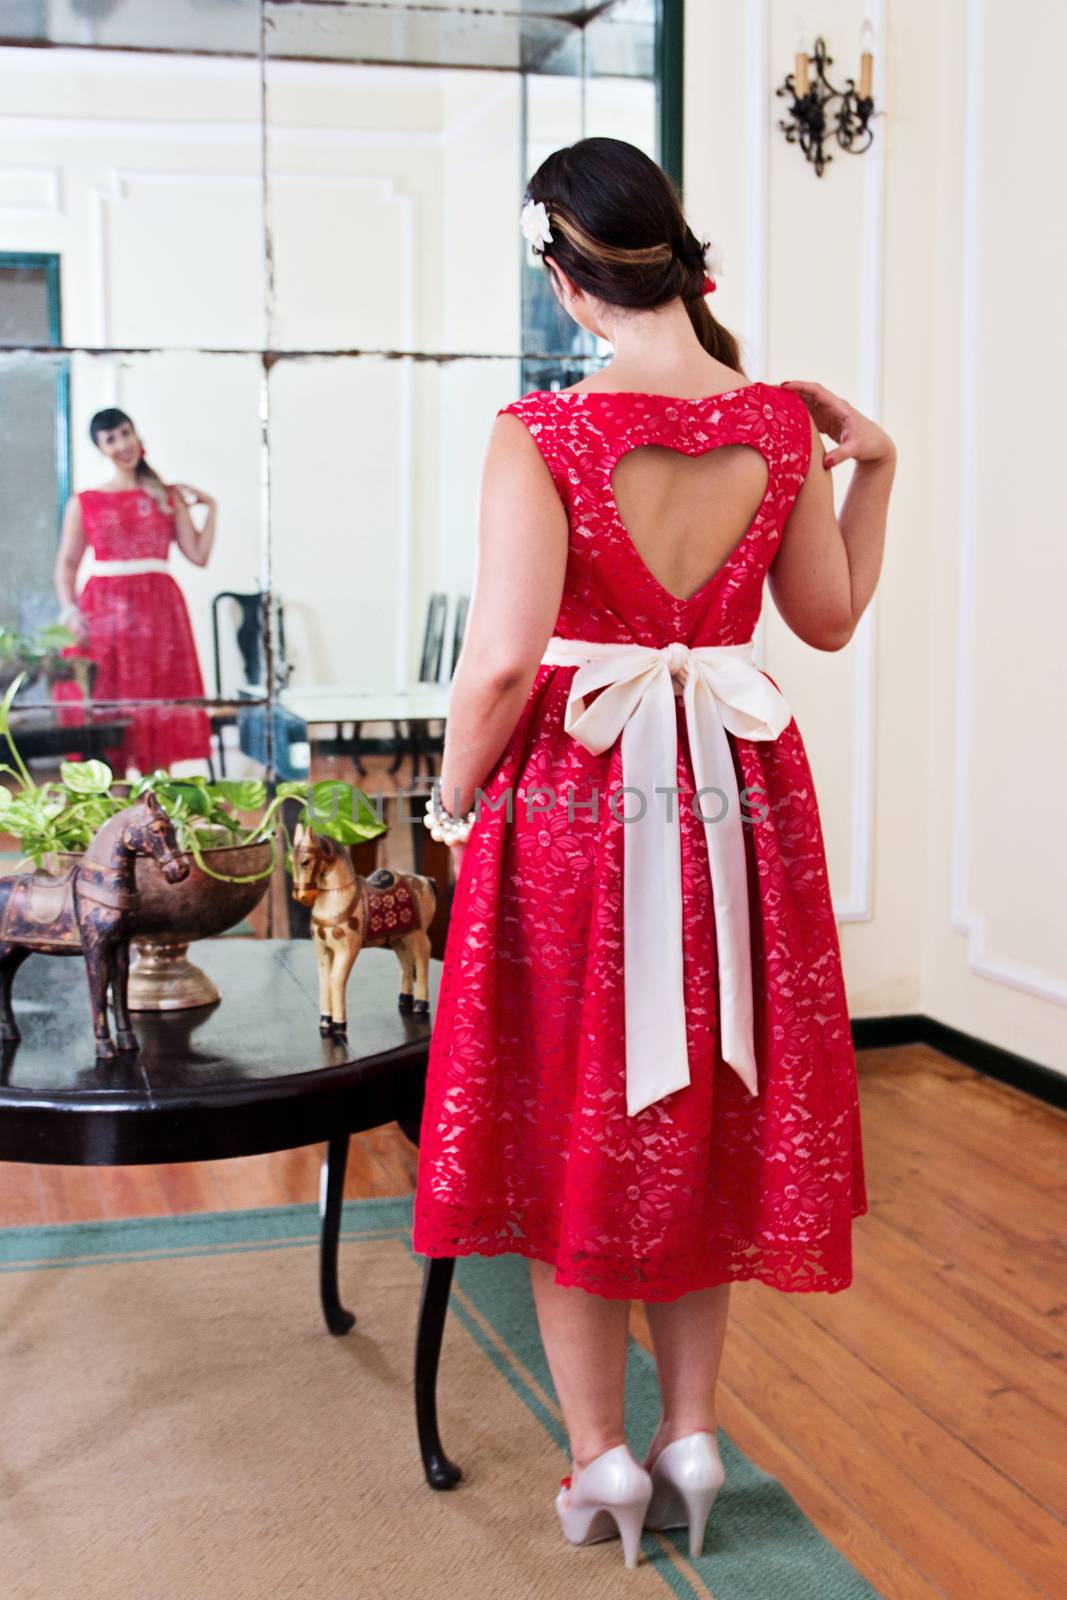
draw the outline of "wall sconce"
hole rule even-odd
[[[826,77],[825,68],[834,61],[827,53],[824,39],[818,37],[811,57],[801,48],[797,50],[795,69],[776,90],[776,96],[790,95],[792,99],[791,116],[778,122],[789,143],[798,143],[820,177],[832,156],[823,146],[831,131],[840,147],[850,153],[864,153],[873,143],[872,120],[875,114],[872,94],[873,50],[873,26],[866,21],[861,32],[860,81],[857,93],[855,79],[848,79],[844,90],[836,90]],[[829,102],[841,101],[835,113],[828,111]]]

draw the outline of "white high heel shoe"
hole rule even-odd
[[[702,1554],[707,1518],[725,1479],[725,1473],[715,1436],[703,1429],[668,1443],[653,1461],[650,1474],[655,1488],[645,1519],[645,1529],[667,1529],[689,1526],[689,1553],[692,1558]]]
[[[643,1466],[634,1459],[626,1442],[606,1450],[581,1471],[577,1485],[573,1488],[571,1474],[562,1479],[555,1503],[565,1537],[573,1544],[587,1544],[620,1536],[626,1567],[636,1567],[645,1514],[653,1493],[652,1479]]]

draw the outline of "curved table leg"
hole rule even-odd
[[[323,1312],[329,1332],[337,1336],[345,1335],[355,1323],[355,1315],[344,1307],[339,1298],[338,1275],[338,1252],[344,1183],[349,1143],[348,1133],[331,1138],[327,1148],[320,1250],[320,1293]]]
[[[451,1258],[428,1258],[424,1272],[416,1344],[415,1375],[416,1413],[419,1443],[426,1479],[433,1489],[451,1489],[462,1477],[461,1469],[447,1457],[441,1444],[438,1427],[436,1393],[439,1359],[455,1261]]]

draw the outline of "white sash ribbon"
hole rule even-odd
[[[88,574],[89,577],[131,575],[159,572],[169,573],[169,565],[166,559],[159,558],[131,558],[112,560],[94,560]]]
[[[641,801],[636,812],[624,794],[616,805],[624,821],[624,965],[627,1114],[632,1115],[690,1082],[683,980],[680,796],[661,792],[677,785],[676,680],[680,682],[697,794],[694,803],[704,819],[718,949],[721,1053],[754,1096],[758,1091],[754,1046],[750,929],[741,803],[727,733],[750,740],[773,741],[793,716],[782,694],[754,664],[752,644],[689,647],[678,641],[661,648],[552,637],[541,660],[546,665],[577,666],[565,711],[565,730],[594,755],[608,749],[621,734],[623,784],[638,792]],[[603,690],[587,707],[586,696]]]

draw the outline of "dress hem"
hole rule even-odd
[[[758,1281],[783,1293],[839,1293],[850,1287],[855,1279],[851,1268],[846,1279],[794,1285],[780,1282],[769,1268],[745,1267],[709,1278],[702,1278],[684,1286],[650,1283],[628,1289],[594,1288],[571,1272],[560,1276],[558,1266],[555,1283],[562,1287],[578,1287],[605,1299],[638,1301],[644,1303],[668,1303],[693,1292],[734,1282]],[[498,1245],[478,1246],[459,1244],[440,1249],[421,1249],[411,1241],[412,1252],[426,1259],[454,1259],[474,1255],[491,1258],[512,1253],[556,1267],[556,1255],[550,1246],[538,1247],[534,1242],[511,1239]],[[868,1213],[869,1205],[865,1203],[851,1213],[853,1220]]]

